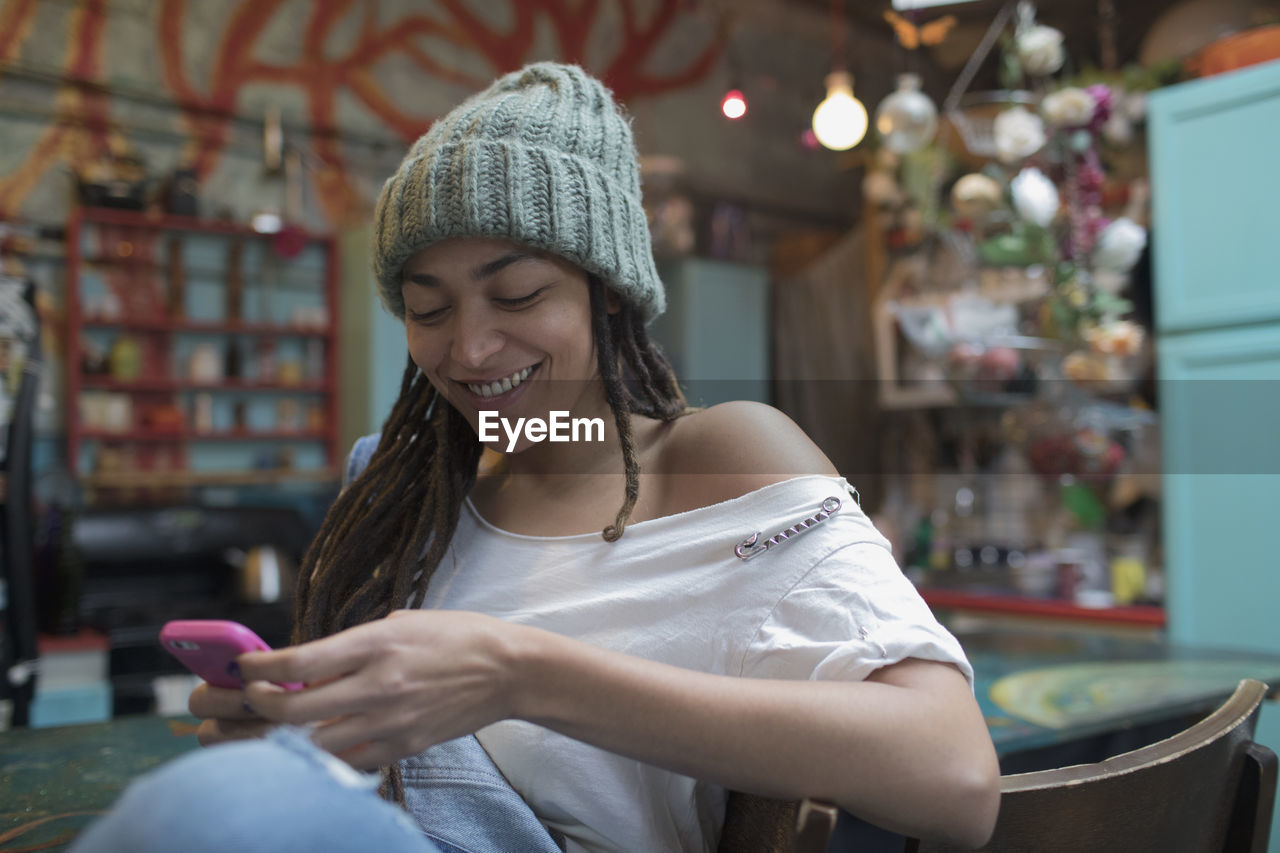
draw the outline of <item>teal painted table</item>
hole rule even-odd
[[[976,691],[995,745],[1003,760],[1114,733],[1205,714],[1230,694],[1240,678],[1254,677],[1280,687],[1280,657],[1172,648],[1159,643],[1100,634],[1066,634],[1024,631],[993,631],[959,635],[976,671]],[[98,813],[108,807],[131,778],[178,754],[196,748],[193,719],[138,716],[97,724],[52,729],[16,730],[0,734],[0,851],[61,850]]]
[[[152,716],[131,716],[102,723],[42,729],[17,729],[0,734],[0,852],[63,850],[81,829],[111,804],[131,779],[179,754],[197,748],[195,718],[168,718]]]
[[[958,635],[975,669],[975,690],[993,740],[1002,758],[1165,722],[1178,722],[1192,716],[1207,714],[1230,695],[1242,678],[1254,678],[1280,688],[1280,656],[1171,646],[1161,642],[1099,633],[1058,633],[1036,631],[994,630]]]

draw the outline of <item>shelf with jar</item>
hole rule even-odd
[[[1158,628],[1163,622],[1164,556],[1160,545],[1159,445],[1154,412],[1141,417],[1124,407],[1080,402],[1065,396],[1005,409],[963,406],[948,410],[893,413],[895,437],[884,444],[881,504],[871,510],[877,526],[894,545],[895,555],[928,604],[938,611]]]
[[[1035,23],[1032,3],[1006,4],[941,106],[945,124],[924,94],[906,85],[879,114],[880,146],[867,157],[863,183],[869,304],[881,414],[894,426],[880,430],[894,462],[883,485],[885,526],[895,531],[898,557],[926,600],[937,609],[1158,627],[1164,621],[1164,554],[1161,544],[1161,429],[1151,344],[1150,275],[1146,251],[1150,182],[1143,140],[1145,93],[1163,82],[1155,68],[1074,72],[1058,31]],[[998,91],[969,91],[974,71],[999,44]]]
[[[337,418],[336,245],[330,236],[291,229],[269,235],[228,223],[83,207],[73,214],[68,230],[68,302],[67,461],[83,484],[95,489],[286,483],[335,483],[338,478]]]

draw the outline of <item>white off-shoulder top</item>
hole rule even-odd
[[[422,607],[475,611],[554,632],[609,649],[707,673],[755,678],[861,680],[876,669],[913,657],[954,663],[972,681],[972,670],[957,640],[939,624],[894,560],[888,543],[862,512],[844,478],[805,476],[777,483],[730,500],[670,516],[632,523],[618,542],[606,543],[598,533],[548,537],[513,534],[485,522],[468,499],[449,550],[429,585]],[[564,837],[571,851],[713,851],[723,822],[726,792],[720,787],[621,757],[523,721],[501,721],[476,735],[510,782],[547,826]],[[829,497],[841,501],[838,512],[746,561],[733,549],[757,531],[762,541],[815,516]]]

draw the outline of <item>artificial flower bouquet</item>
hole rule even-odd
[[[1107,76],[1090,70],[1069,81],[1059,76],[1066,61],[1060,31],[1034,22],[1032,15],[1023,9],[1015,31],[1005,39],[1001,70],[1002,82],[1015,96],[992,123],[994,159],[981,169],[959,177],[949,192],[953,226],[972,235],[982,290],[996,299],[1001,292],[1035,310],[1023,325],[1024,332],[1058,341],[1064,352],[1061,368],[1064,377],[1098,391],[1124,391],[1132,380],[1144,340],[1144,329],[1127,317],[1133,306],[1125,296],[1131,273],[1146,247],[1146,185],[1140,178],[1124,185],[1108,184],[1105,155],[1135,144],[1135,129],[1145,119],[1145,91],[1158,83],[1158,74],[1138,69]]]

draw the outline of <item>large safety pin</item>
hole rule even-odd
[[[734,547],[734,554],[744,561],[811,529],[839,511],[843,504],[839,498],[832,496],[824,500],[815,514],[759,543],[761,533],[757,531]]]

